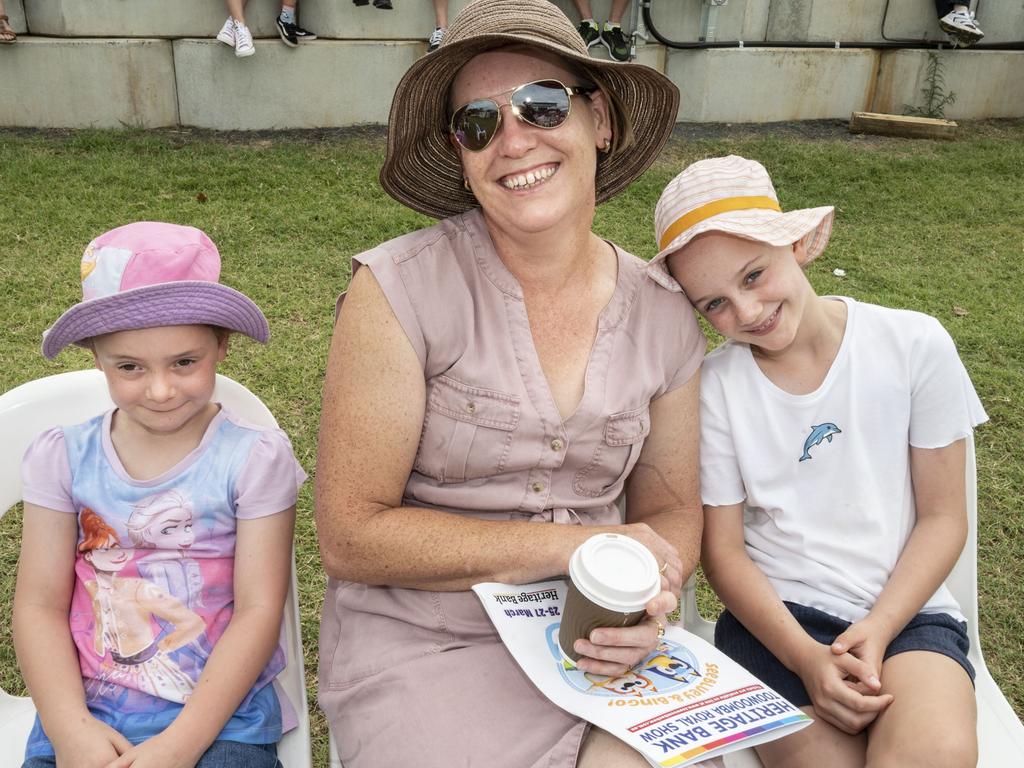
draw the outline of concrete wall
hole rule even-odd
[[[869,100],[878,54],[869,50],[825,50],[745,48],[696,51],[672,51],[668,54],[667,74],[680,88],[682,95],[678,119],[685,122],[762,122],[830,118],[849,118],[852,111],[864,109]]]
[[[433,4],[427,0],[393,0],[394,9],[389,11],[376,9],[372,4],[357,7],[349,0],[300,0],[299,5],[302,24],[321,37],[344,39],[383,39],[392,40],[427,39],[435,27]],[[471,0],[449,0],[448,11],[451,20]]]
[[[395,0],[394,11],[354,6],[350,0],[300,0],[300,20],[322,38],[294,49],[281,45],[273,25],[278,0],[250,0],[247,19],[258,34],[257,55],[243,60],[212,39],[226,15],[220,0],[7,0],[7,9],[21,37],[17,45],[0,46],[0,125],[63,127],[162,126],[180,124],[221,129],[260,129],[343,126],[386,121],[394,86],[414,60],[425,53],[425,40],[435,24],[429,0]],[[651,44],[638,47],[638,61],[666,73],[682,90],[681,121],[751,122],[848,117],[854,109],[902,113],[905,105],[920,105],[928,51],[849,49],[756,48],[761,39],[876,41],[882,36],[883,0],[731,0],[714,15],[714,40],[744,40],[744,49],[674,50]],[[958,96],[945,115],[959,119],[1024,115],[1024,52],[954,51],[942,50],[946,88]],[[918,39],[939,36],[932,0],[891,0],[884,35]],[[673,39],[696,42],[701,30],[701,0],[655,0],[653,16],[659,31]],[[979,0],[978,19],[992,41],[1024,40],[1024,0]],[[612,0],[591,0],[596,19],[606,19]],[[553,0],[576,23],[578,19],[572,0]],[[452,16],[470,0],[449,0]],[[604,47],[596,46],[591,54],[605,58]]]
[[[947,38],[938,25],[933,0],[871,0],[729,0],[728,4],[714,11],[714,29],[707,39],[722,41],[742,40],[751,44],[757,41],[817,41],[878,42],[890,39],[921,41],[942,41]],[[986,33],[985,43],[1000,43],[1024,40],[1024,0],[975,0],[969,4],[976,9],[979,24]],[[653,0],[651,14],[655,27],[664,36],[675,41],[696,41],[700,39],[700,0]],[[598,17],[603,18],[596,10],[611,3],[595,0],[593,6]],[[572,9],[570,0],[558,0],[558,5]]]
[[[424,51],[422,42],[318,41],[304,45],[297,51],[278,44],[257,44],[257,56],[239,60],[227,46],[211,40],[178,40],[173,43],[181,124],[218,129],[273,129],[347,126],[362,123],[387,123],[391,97],[399,78]]]
[[[917,40],[944,40],[935,17],[933,0],[889,0],[856,0],[729,0],[727,5],[713,10],[715,25],[709,40],[881,41],[887,38]],[[20,34],[27,27],[34,35],[74,37],[213,37],[226,16],[222,0],[9,0],[8,11]],[[434,25],[432,4],[426,0],[395,0],[393,11],[381,11],[370,5],[356,8],[349,0],[303,0],[299,3],[300,21],[322,37],[338,39],[426,39]],[[974,0],[979,23],[986,32],[986,42],[1024,41],[1024,0]],[[702,0],[653,0],[651,14],[658,31],[671,40],[695,41],[700,38]],[[275,37],[274,19],[279,9],[278,0],[251,0],[246,7],[247,22],[257,37]],[[592,0],[591,6],[598,21],[607,19],[612,0]],[[577,24],[579,17],[572,0],[552,0]],[[453,18],[470,0],[449,0],[449,14]],[[632,9],[627,7],[623,25],[628,28]]]
[[[223,0],[23,0],[29,28],[33,35],[64,37],[145,37],[149,38],[214,37],[228,15]],[[280,10],[280,3],[273,0],[249,0],[246,6],[246,21],[255,37],[277,37],[274,21]],[[324,4],[324,0],[308,0],[309,5]]]
[[[1024,115],[1024,51],[997,52],[991,51],[945,51],[938,54],[943,64],[944,90],[957,96],[955,102],[944,107],[945,117],[952,119],[967,119],[980,116],[995,117],[1019,117]],[[924,107],[922,91],[926,84],[928,52],[920,50],[887,51],[882,55],[876,87],[870,107],[871,111],[902,114],[907,106]]]
[[[885,22],[884,35],[889,38],[940,40],[945,36],[939,27],[935,13],[933,0],[892,0]],[[976,20],[985,33],[984,43],[1003,43],[1024,40],[1024,0],[977,0],[970,5],[976,10]]]
[[[106,128],[174,126],[178,122],[171,43],[163,40],[85,39],[69,41],[26,36],[13,45],[0,47],[0,125],[24,127],[89,127]]]

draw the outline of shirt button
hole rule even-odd
[[[558,452],[562,450],[564,446],[564,444],[562,440],[558,438],[555,438],[551,440],[550,446],[553,451]]]
[[[477,407],[476,402],[470,401],[466,403],[465,409],[468,413],[473,414],[477,411]]]
[[[541,493],[544,489],[544,484],[540,482],[534,482],[531,487],[534,493]]]

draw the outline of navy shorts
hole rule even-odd
[[[717,647],[795,705],[801,707],[811,705],[811,700],[800,678],[786,667],[728,611],[724,611],[716,624],[714,640]],[[967,657],[969,645],[965,622],[960,622],[943,613],[920,614],[914,617],[886,649],[884,659],[909,651],[930,651],[948,656],[961,665],[974,684],[975,671]],[[851,624],[814,608],[788,602],[783,603],[805,631],[818,642],[829,645]]]

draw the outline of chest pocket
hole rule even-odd
[[[650,431],[649,404],[640,408],[611,415],[607,419],[602,436],[589,463],[574,475],[573,490],[581,496],[596,497],[603,495],[622,480],[637,462],[644,440]]]
[[[430,382],[425,419],[414,466],[415,471],[445,483],[453,483],[493,476],[502,471],[508,458],[514,433],[519,421],[520,402],[518,396],[467,385],[446,376],[439,376]]]

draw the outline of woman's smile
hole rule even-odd
[[[499,183],[507,189],[514,191],[533,189],[547,182],[559,169],[559,163],[550,163],[535,167],[525,172],[516,172],[501,177]]]

